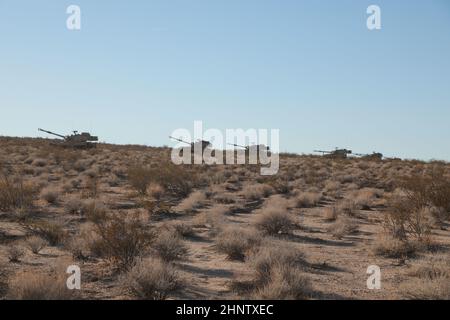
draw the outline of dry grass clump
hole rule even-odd
[[[358,206],[355,201],[354,201],[350,199],[346,199],[337,203],[336,207],[338,211],[349,216],[354,217],[358,214]]]
[[[209,228],[209,235],[214,237],[220,232],[227,223],[226,215],[228,214],[229,208],[224,205],[216,205],[204,211],[195,217],[193,223],[194,226],[202,228]]]
[[[181,237],[177,233],[170,230],[163,230],[157,237],[152,244],[152,247],[155,251],[156,255],[165,262],[169,262],[181,259],[186,255],[187,249],[183,242]]]
[[[67,233],[64,229],[64,227],[61,223],[57,222],[47,221],[41,221],[36,223],[30,224],[28,227],[38,234],[43,238],[48,241],[49,245],[53,246],[57,246],[64,243],[67,238]]]
[[[8,281],[9,273],[7,270],[5,265],[1,263],[0,264],[0,300],[3,299],[6,294],[8,290]]]
[[[7,254],[9,262],[15,263],[19,263],[21,258],[25,255],[24,249],[16,245],[14,245],[7,248]]]
[[[324,190],[326,194],[326,195],[331,196],[335,198],[337,198],[341,197],[341,191],[340,191],[342,187],[340,183],[341,182],[330,180],[332,181],[327,181],[324,186]]]
[[[257,299],[292,300],[305,299],[312,296],[312,289],[309,278],[306,277],[302,269],[305,264],[304,255],[296,249],[289,246],[272,245],[262,246],[248,258],[248,262],[255,272],[255,277],[250,292],[251,297]]]
[[[63,271],[57,274],[47,274],[36,272],[24,272],[16,275],[11,281],[7,298],[13,300],[68,300],[74,298],[74,292],[68,289],[66,285],[66,275]]]
[[[214,200],[216,203],[225,204],[232,204],[236,202],[236,198],[235,196],[231,194],[224,193],[222,194],[216,195],[214,196]]]
[[[128,218],[124,213],[119,213],[99,223],[95,224],[95,228],[99,238],[95,243],[97,252],[101,252],[101,254],[107,258],[120,270],[126,270],[133,266],[137,258],[142,257],[149,245],[153,235],[143,223],[138,216],[134,215]]]
[[[83,200],[78,198],[72,197],[71,197],[65,202],[64,207],[64,209],[67,214],[70,214],[77,215],[75,214],[82,215],[85,208],[85,204]]]
[[[358,228],[358,226],[355,220],[351,218],[347,217],[340,217],[329,227],[328,231],[332,233],[332,234],[335,238],[340,239],[347,235],[357,232]]]
[[[259,245],[262,240],[261,236],[257,231],[241,228],[236,228],[228,227],[221,231],[216,238],[216,246],[219,251],[227,254],[228,259],[233,260],[244,260],[248,252],[254,248]]]
[[[311,192],[303,192],[295,198],[296,206],[296,207],[301,208],[309,208],[317,206],[322,199],[322,197],[323,197],[321,193]]]
[[[21,180],[15,180],[10,178],[3,174],[0,178],[0,211],[7,211],[13,209],[17,209],[22,208],[24,209],[32,207],[34,198],[38,194],[38,190],[33,184],[25,183]]]
[[[29,249],[35,254],[39,254],[41,250],[43,250],[48,244],[48,242],[40,237],[36,236],[32,236],[26,240],[26,243]]]
[[[313,296],[313,291],[310,279],[302,270],[296,267],[277,265],[273,267],[271,274],[271,278],[269,282],[260,288],[259,288],[253,292],[252,297],[258,300],[297,300],[308,299]]]
[[[152,197],[156,200],[161,200],[165,192],[164,188],[159,184],[151,183],[148,188],[147,190],[147,194]]]
[[[272,186],[265,184],[256,184],[252,185],[245,185],[241,193],[244,197],[246,199],[254,201],[269,197],[271,195],[275,192],[274,188]]]
[[[95,223],[100,223],[108,218],[107,215],[107,210],[106,206],[102,203],[96,200],[91,199],[93,200],[88,200],[84,201],[83,206],[80,212],[81,213],[82,213],[87,220],[92,222]]]
[[[134,266],[122,277],[121,281],[128,292],[138,299],[151,300],[166,300],[172,292],[176,291],[180,286],[180,279],[175,269],[172,265],[157,259],[147,259],[140,261]]]
[[[41,197],[49,204],[55,204],[58,202],[59,198],[60,191],[56,189],[52,188],[46,188],[41,191]]]
[[[372,249],[374,254],[388,258],[406,259],[407,258],[414,257],[419,251],[423,250],[425,246],[419,242],[415,241],[411,241],[399,240],[388,235],[383,237],[379,237],[374,244]]]
[[[35,159],[32,163],[34,166],[39,167],[43,167],[47,166],[47,160],[45,159]]]
[[[438,277],[433,279],[419,279],[415,278],[404,283],[400,284],[400,290],[406,298],[417,300],[450,300],[450,280],[447,278],[442,278]]]
[[[204,192],[200,191],[196,191],[192,193],[177,206],[177,210],[187,213],[192,213],[201,208],[204,206],[206,200],[206,196]]]
[[[408,275],[415,277],[429,279],[441,278],[445,278],[450,279],[450,260],[445,256],[432,256],[420,261],[411,267],[412,268],[408,271]]]
[[[331,206],[333,207],[326,207],[321,211],[324,213],[322,213],[325,220],[330,222],[331,221],[336,221],[340,214],[338,208],[335,206]]]
[[[450,300],[450,260],[446,257],[433,257],[428,259],[427,259],[412,267],[408,274],[411,278],[400,285],[400,290],[406,298],[420,300]]]
[[[179,236],[185,238],[193,237],[195,235],[195,231],[193,227],[190,223],[181,222],[177,221],[172,221],[174,222],[167,223],[164,227],[169,230],[171,230]]]
[[[286,200],[280,197],[273,197],[268,200],[266,204],[259,212],[255,222],[255,226],[264,233],[269,235],[288,234],[297,227],[297,225],[292,215],[288,212]]]
[[[265,246],[260,246],[258,251],[254,252],[248,259],[249,263],[255,271],[256,275],[255,281],[260,284],[266,284],[271,280],[272,271],[275,266],[298,267],[305,265],[305,254],[290,246],[269,244]]]
[[[265,233],[269,235],[288,234],[296,228],[296,224],[292,216],[289,212],[281,210],[274,208],[266,208],[259,215],[256,221],[255,226],[260,230]]]
[[[197,180],[197,177],[180,166],[177,166],[170,162],[165,162],[152,167],[147,167],[138,165],[129,168],[127,176],[128,176],[128,180],[132,187],[142,195],[146,195],[148,191],[149,186],[153,183],[161,185],[166,191],[174,195],[185,197],[190,193]]]

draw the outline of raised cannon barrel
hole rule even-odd
[[[44,132],[52,135],[57,136],[63,139],[67,138],[63,135],[58,134],[50,131],[39,128],[38,131]]]

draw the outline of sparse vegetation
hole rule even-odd
[[[149,259],[140,261],[123,276],[122,281],[124,287],[135,297],[139,299],[150,300],[166,300],[170,294],[179,289],[181,283],[178,274],[173,266],[157,259]]]
[[[33,185],[29,183],[26,183],[19,179],[14,181],[14,179],[4,175],[0,175],[0,211],[7,211],[13,209],[27,209],[32,207],[34,199],[38,192],[37,188]]]
[[[216,239],[216,245],[219,251],[227,254],[228,259],[233,260],[244,260],[248,252],[256,246],[258,246],[262,240],[260,234],[253,230],[228,228],[219,233]]]
[[[148,247],[153,236],[137,216],[127,217],[123,214],[117,214],[104,221],[96,224],[96,231],[100,238],[96,243],[97,249],[103,253],[103,255],[110,259],[117,268],[121,270],[126,270],[133,266],[137,258],[142,257]]]
[[[19,300],[68,300],[74,298],[74,293],[67,288],[65,274],[61,272],[61,275],[49,274],[51,275],[38,272],[30,272],[26,273],[19,273],[12,279],[8,295],[8,299]]]
[[[169,262],[183,258],[187,251],[186,247],[183,243],[181,237],[175,232],[168,230],[164,230],[159,234],[155,240],[152,245],[158,257],[164,261]]]
[[[360,159],[337,160],[305,155],[281,154],[279,173],[274,176],[260,176],[260,166],[185,165],[175,166],[170,161],[170,149],[102,144],[91,150],[73,150],[49,146],[46,140],[0,138],[0,286],[0,298],[19,299],[177,299],[329,299],[448,299],[449,247],[449,210],[448,183],[450,179],[449,163],[394,160],[372,161]],[[383,291],[368,291],[358,275],[359,290],[352,274],[364,275],[369,262],[379,265],[387,272],[383,278]],[[68,264],[78,264],[82,269],[82,289],[79,296],[65,290],[66,270]],[[59,261],[68,257],[76,262],[67,261],[59,271],[54,270]]]

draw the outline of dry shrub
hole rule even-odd
[[[77,214],[82,215],[85,207],[84,204],[85,204],[83,200],[78,198],[72,197],[70,197],[65,203],[64,208],[66,213],[69,214]]]
[[[177,206],[177,210],[188,213],[192,213],[199,209],[203,207],[206,200],[206,196],[204,192],[200,191],[196,191],[192,193]]]
[[[253,293],[252,297],[258,300],[298,300],[311,298],[313,294],[313,291],[309,277],[307,277],[303,271],[297,267],[277,265],[272,268],[271,277],[268,283],[258,289]]]
[[[43,238],[48,241],[49,245],[56,246],[64,243],[67,238],[67,233],[64,229],[64,227],[61,223],[48,221],[42,221],[29,225],[28,227],[39,234]]]
[[[148,188],[153,182],[160,185],[168,192],[174,195],[186,197],[190,193],[197,180],[195,175],[189,172],[185,169],[170,162],[165,162],[152,167],[146,167],[138,165],[131,167],[128,171],[128,179],[133,188],[135,188],[139,193],[143,195],[147,194]]]
[[[83,213],[87,220],[92,222],[95,223],[100,223],[105,220],[107,219],[107,210],[106,206],[102,203],[96,200],[88,200],[84,202],[83,207],[81,212]]]
[[[445,174],[445,170],[444,166],[436,166],[427,174],[419,176],[420,175],[414,175],[411,177],[405,178],[400,186],[405,190],[408,201],[412,202],[416,208],[432,206],[438,208],[442,208],[447,214],[446,220],[450,218],[450,179]]]
[[[151,183],[148,188],[147,193],[149,195],[155,199],[156,200],[161,200],[165,192],[164,188],[161,185],[157,184]]]
[[[236,228],[228,227],[219,233],[216,239],[216,246],[219,251],[227,254],[229,260],[243,260],[248,252],[255,247],[259,245],[262,239],[260,234],[254,230],[250,230],[241,228]]]
[[[336,221],[336,220],[339,216],[339,212],[337,208],[338,207],[333,206],[331,207],[327,207],[323,209],[323,216],[326,221]]]
[[[26,240],[26,242],[30,250],[35,254],[39,254],[40,251],[45,248],[48,244],[48,242],[40,237],[36,236],[32,236]]]
[[[353,192],[352,196],[351,196],[353,201],[358,209],[368,210],[373,206],[374,200],[379,194],[375,189],[367,188],[363,188],[363,189]]]
[[[268,199],[265,206],[259,210],[258,216],[256,218],[255,224],[258,229],[265,233],[269,235],[286,234],[290,233],[297,226],[292,215],[288,212],[286,200],[280,197],[273,197]]]
[[[45,159],[35,159],[32,163],[34,166],[39,167],[45,167],[47,164],[47,160]]]
[[[146,260],[141,260],[125,274],[122,277],[121,281],[126,289],[135,297],[139,299],[150,300],[166,300],[172,292],[176,291],[180,286],[180,279],[174,267],[169,264],[157,259],[148,259]]]
[[[155,251],[156,255],[164,261],[169,262],[181,259],[186,255],[187,249],[182,240],[180,236],[175,232],[168,230],[163,230],[157,237],[153,243],[152,246]]]
[[[355,220],[347,217],[340,217],[329,227],[328,231],[332,233],[332,234],[335,238],[340,239],[345,236],[353,233],[357,232],[358,228],[358,226]]]
[[[420,262],[411,268],[408,274],[411,278],[400,285],[400,290],[405,297],[410,299],[427,300],[450,300],[450,260],[444,256],[441,257],[435,256]]]
[[[214,200],[216,203],[225,204],[232,204],[236,202],[236,198],[235,196],[231,194],[224,193],[222,194],[216,195],[214,196]]]
[[[280,194],[288,194],[291,192],[292,188],[292,186],[290,185],[288,180],[285,180],[280,178],[278,179],[274,179],[269,181],[268,183],[275,191],[275,193]]]
[[[388,236],[378,238],[373,246],[373,250],[374,254],[385,257],[390,258],[406,259],[407,258],[413,257],[420,251],[424,249],[424,245],[418,242],[414,241],[406,241],[397,239],[392,237],[388,235]]]
[[[89,223],[90,222],[80,225],[80,229],[78,233],[71,238],[66,244],[65,248],[71,253],[74,259],[79,260],[85,260],[89,257],[92,256],[100,258],[104,257],[103,247],[103,243],[101,238],[96,231],[95,224]]]
[[[385,213],[384,220],[384,228],[394,237],[402,240],[406,240],[411,236],[420,241],[425,240],[428,238],[431,232],[432,222],[433,217],[429,208],[427,207],[418,207],[416,203],[410,201],[408,197],[399,195],[396,195],[389,200],[390,209]]]
[[[13,263],[19,263],[21,258],[24,256],[24,249],[18,246],[14,245],[9,247],[8,246],[7,252],[8,260]]]
[[[164,227],[169,230],[171,230],[175,233],[179,235],[178,236],[186,238],[191,237],[195,235],[195,231],[192,225],[184,222],[180,222],[174,221],[173,222],[167,223]]]
[[[385,216],[385,228],[395,237],[402,240],[406,240],[411,236],[420,241],[428,241],[434,219],[438,221],[448,220],[450,216],[450,180],[445,176],[443,167],[438,166],[432,168],[431,172],[421,175],[413,175],[407,178],[403,178],[401,185],[401,191],[394,194],[389,200],[389,209]]]
[[[56,274],[47,274],[35,272],[24,272],[18,274],[11,280],[9,292],[7,297],[12,300],[68,300],[74,298],[74,292],[68,289],[66,285],[66,275],[63,271]]]
[[[229,208],[224,205],[216,205],[204,211],[196,216],[192,224],[197,227],[205,227],[209,229],[209,236],[216,236],[223,228],[227,223],[226,215],[229,211]]]
[[[415,278],[404,283],[400,284],[400,290],[406,298],[417,300],[450,300],[450,279],[438,277],[433,279],[419,279]]]
[[[358,206],[355,202],[355,201],[350,199],[346,199],[344,200],[339,202],[336,206],[337,210],[342,213],[352,217],[356,216],[358,212]]]
[[[322,198],[322,194],[321,193],[309,192],[304,192],[299,195],[295,198],[296,206],[296,207],[301,208],[309,208],[314,207],[318,205]]]
[[[328,181],[325,183],[324,190],[327,195],[337,198],[341,196],[341,191],[340,193],[341,185],[338,181]]]
[[[250,296],[255,299],[270,299],[277,300],[304,299],[312,296],[312,290],[309,279],[304,275],[303,268],[306,262],[302,253],[290,246],[270,244],[266,246],[260,246],[258,251],[256,251],[248,258],[248,262],[255,272],[255,277],[250,288]]]
[[[450,279],[450,259],[445,256],[432,256],[423,260],[412,266],[410,270],[408,271],[408,275],[411,276],[426,279],[433,279],[440,278],[444,279],[445,278]]]
[[[10,178],[4,175],[0,176],[0,211],[7,211],[13,209],[19,209],[21,208],[26,209],[32,207],[34,199],[38,192],[37,188],[31,184],[25,183],[21,180],[14,181]]]
[[[6,267],[4,264],[0,263],[0,299],[1,301],[8,291],[8,282],[9,272],[8,272]]]
[[[257,184],[255,185],[245,185],[241,193],[244,197],[246,199],[256,201],[254,200],[259,200],[263,198],[265,198],[273,194],[275,191],[273,187],[269,185],[265,184]]]
[[[272,278],[274,267],[281,266],[288,268],[299,268],[305,264],[305,257],[303,253],[292,247],[287,245],[273,245],[270,244],[265,246],[260,246],[258,251],[254,252],[248,259],[248,261],[255,271],[256,276],[255,280],[257,284],[261,284],[263,285],[269,283]]]
[[[137,258],[142,256],[148,247],[153,236],[136,214],[129,218],[123,213],[118,213],[99,223],[95,224],[96,231],[100,238],[95,243],[96,249],[106,257],[120,270],[126,270],[133,266]]]
[[[60,191],[56,189],[50,188],[45,188],[47,189],[43,189],[41,193],[41,197],[48,203],[51,204],[55,204],[58,202],[59,198]]]

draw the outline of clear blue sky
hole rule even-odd
[[[203,120],[207,128],[280,128],[281,150],[308,153],[317,148],[347,147],[361,153],[379,151],[389,156],[426,159],[436,158],[450,160],[450,2],[445,0],[371,0],[307,0],[144,0],[140,1],[70,0],[0,0],[0,135],[39,136],[36,128],[41,127],[63,133],[76,129],[90,131],[106,142],[157,145],[170,144],[167,137],[175,128],[193,128],[193,120]],[[369,31],[366,27],[366,8],[371,4],[380,5],[382,12],[382,31]],[[82,12],[82,31],[66,30],[66,8],[71,4],[80,5]]]

